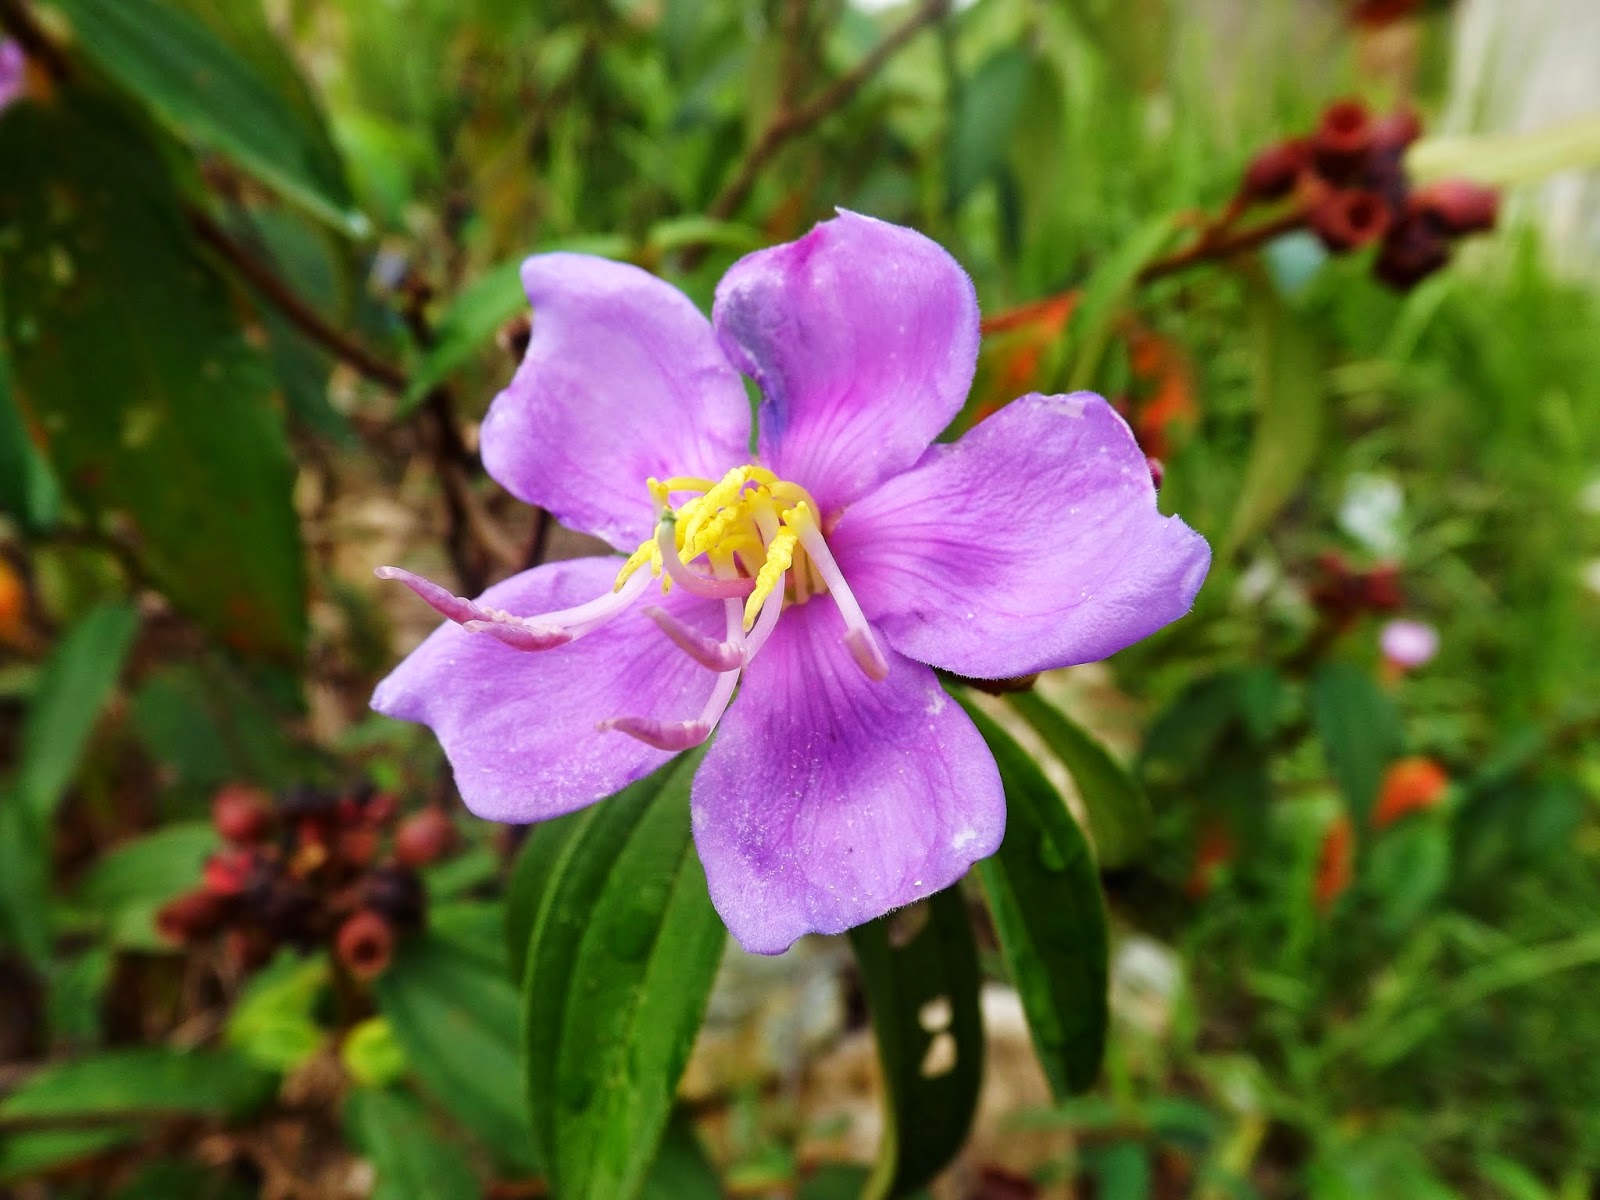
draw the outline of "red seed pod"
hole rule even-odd
[[[361,910],[347,919],[337,933],[335,947],[338,957],[350,974],[360,980],[371,980],[383,972],[391,961],[394,943],[393,929],[385,918],[372,910]]]
[[[1403,150],[1418,140],[1423,130],[1421,119],[1415,111],[1408,107],[1401,107],[1373,122],[1371,137],[1372,145],[1376,150],[1390,152]]]
[[[1272,144],[1259,151],[1247,167],[1242,180],[1241,194],[1255,200],[1277,200],[1292,191],[1301,173],[1310,164],[1310,149],[1305,139],[1289,139]]]
[[[221,788],[213,798],[212,815],[214,827],[223,838],[237,844],[248,844],[261,841],[269,833],[273,823],[273,814],[268,797],[262,791],[245,785],[229,784]]]
[[[364,827],[341,829],[335,837],[332,857],[342,865],[359,870],[369,866],[376,859],[379,845],[379,831]]]
[[[454,847],[457,839],[455,825],[440,807],[430,807],[408,817],[399,825],[394,838],[394,852],[396,860],[404,866],[419,868],[437,861],[448,854]]]
[[[232,897],[240,895],[244,891],[256,872],[258,857],[252,850],[241,848],[219,851],[207,859],[202,869],[202,887],[208,892],[217,897]]]
[[[162,937],[179,944],[186,943],[214,932],[221,927],[227,917],[229,906],[225,898],[202,888],[180,895],[159,909],[155,919],[156,929]]]
[[[1433,221],[1410,211],[1388,233],[1372,268],[1377,279],[1396,291],[1405,292],[1446,265],[1450,257],[1450,247],[1446,236]]]
[[[1411,202],[1411,209],[1424,218],[1434,221],[1442,232],[1452,236],[1459,236],[1493,230],[1498,220],[1499,194],[1496,189],[1462,179],[1450,179],[1433,184],[1415,194]]]
[[[1367,107],[1359,101],[1346,99],[1328,105],[1311,140],[1311,155],[1317,169],[1324,177],[1334,182],[1345,182],[1361,169],[1373,143],[1373,119]]]
[[[1311,228],[1331,253],[1345,253],[1380,240],[1388,230],[1391,220],[1390,207],[1380,193],[1362,189],[1341,189],[1328,192],[1315,204],[1310,213]]]

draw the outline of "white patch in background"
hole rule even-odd
[[[1399,483],[1391,476],[1372,473],[1361,473],[1350,476],[1338,512],[1338,524],[1349,536],[1374,555],[1386,558],[1397,558],[1401,556],[1405,540],[1402,526],[1404,495]]]

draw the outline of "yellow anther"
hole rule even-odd
[[[651,564],[654,573],[660,574],[661,569],[658,546],[653,538],[642,543],[627,560],[619,572],[613,588],[614,592],[620,591],[629,578],[647,563]]]
[[[783,527],[773,538],[767,548],[767,556],[757,575],[755,589],[746,600],[743,618],[743,628],[747,632],[752,628],[763,604],[782,580],[784,574],[792,564],[793,556],[799,542],[798,534],[792,529]]]

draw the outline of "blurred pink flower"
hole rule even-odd
[[[1394,619],[1385,624],[1380,635],[1380,645],[1383,656],[1392,665],[1404,670],[1420,668],[1430,662],[1437,654],[1440,641],[1438,632],[1431,624],[1409,619]]]
[[[22,95],[25,84],[26,59],[20,46],[13,40],[0,40],[0,111]]]

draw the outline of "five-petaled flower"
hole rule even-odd
[[[551,563],[511,577],[471,603],[403,571],[385,567],[450,619],[377,687],[375,709],[432,726],[450,758],[465,802],[480,817],[538,822],[592,804],[717,732],[692,784],[692,830],[715,907],[748,950],[777,954],[807,931],[839,932],[950,885],[1000,844],[1006,815],[996,764],[972,722],[944,693],[933,667],[969,677],[1004,678],[1103,658],[1186,613],[1210,563],[1207,543],[1179,520],[1159,514],[1147,464],[1126,425],[1098,395],[1025,395],[950,444],[932,444],[960,410],[973,376],[980,328],[973,285],[952,257],[918,232],[845,212],[795,242],[747,255],[719,283],[711,322],[673,287],[633,266],[564,252],[529,258],[522,277],[536,315],[524,362],[482,425],[484,466],[511,493],[629,555]],[[757,453],[741,371],[760,387]]]

